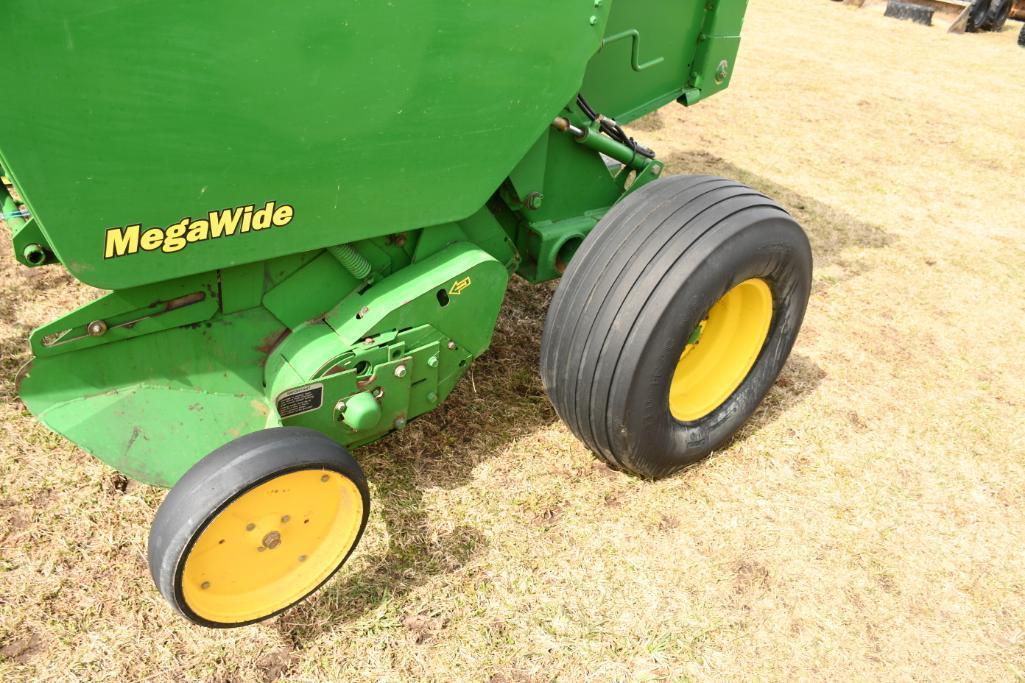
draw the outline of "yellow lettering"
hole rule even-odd
[[[211,238],[216,238],[234,235],[238,227],[242,212],[242,208],[237,208],[233,210],[227,209],[217,212],[210,212],[209,216],[210,220]]]
[[[268,202],[265,207],[255,212],[253,216],[253,229],[258,230],[262,230],[271,226],[271,224],[274,212],[274,202]]]
[[[141,225],[130,225],[123,229],[119,228],[107,229],[104,254],[105,259],[137,253],[139,246],[139,238]]]
[[[194,221],[187,217],[165,228],[153,227],[143,231],[140,224],[106,229],[104,245],[104,258],[112,258],[135,254],[141,251],[162,251],[169,254],[181,251],[191,244],[217,238],[288,225],[294,219],[294,207],[290,205],[278,206],[276,201],[268,201],[258,210],[254,204],[208,212],[207,218]]]
[[[199,241],[204,241],[210,238],[210,225],[209,221],[200,219],[191,223],[186,238],[189,243],[193,243]]]
[[[252,217],[253,205],[251,205],[244,207],[243,214],[242,227],[241,232],[246,233],[250,231]]]
[[[163,245],[162,251],[166,253],[174,253],[180,251],[188,245],[188,241],[184,236],[187,230],[190,219],[187,218],[174,225],[167,228]]]
[[[275,209],[273,216],[273,224],[277,227],[284,227],[292,221],[294,214],[294,208],[290,205],[284,205]]]
[[[140,241],[141,248],[145,251],[152,251],[158,249],[164,241],[164,231],[160,228],[154,227],[143,232]]]

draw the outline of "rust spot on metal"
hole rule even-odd
[[[32,366],[32,360],[28,360],[17,372],[15,379],[15,387],[16,393],[20,394],[20,389],[22,382],[30,373]]]
[[[361,390],[365,389],[369,385],[375,382],[376,378],[376,373],[362,380],[357,380],[357,388]]]
[[[342,364],[336,364],[321,375],[323,377],[334,375],[345,371],[348,369]]]
[[[170,300],[164,303],[164,312],[168,312],[188,306],[202,301],[206,298],[206,294],[200,291]]]
[[[141,431],[138,426],[132,428],[133,429],[132,433],[124,450],[124,455],[127,455],[130,450],[140,435]]]
[[[287,327],[279,332],[274,333],[264,338],[262,344],[256,347],[256,350],[260,352],[266,356],[270,354],[285,338],[291,334],[291,330],[290,331]],[[265,357],[262,362],[266,361]]]

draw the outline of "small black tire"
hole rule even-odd
[[[990,0],[989,7],[985,15],[981,28],[986,31],[997,32],[1001,31],[1006,23],[1011,10],[1012,0]]]
[[[990,10],[991,0],[974,0],[970,6],[966,26],[966,31],[971,33],[975,32],[986,31],[986,19]]]
[[[752,413],[776,379],[790,353],[803,320],[810,293],[813,254],[804,231],[784,209],[760,193],[737,182],[711,176],[678,176],[657,181],[637,190],[614,207],[584,241],[568,268],[549,308],[542,337],[541,370],[544,387],[559,416],[592,451],[614,467],[650,479],[662,478],[703,458],[727,441]],[[669,401],[675,374],[696,330],[714,306],[737,287],[757,278],[764,281],[772,294],[770,315],[748,371],[743,369],[735,389],[721,403],[697,419],[677,420]]]
[[[931,27],[934,13],[933,9],[895,0],[890,0],[885,11],[885,16],[901,20],[910,21]]]
[[[158,509],[148,539],[148,561],[152,578],[161,594],[179,614],[199,625],[216,628],[240,627],[270,618],[296,604],[323,585],[343,565],[358,544],[367,523],[370,506],[369,490],[362,469],[345,448],[316,431],[302,428],[272,428],[239,437],[204,457],[177,482]],[[337,502],[338,508],[331,514],[332,501]]]
[[[1025,48],[1025,24],[1023,24],[1022,28],[1019,34],[1017,41],[1018,45]]]

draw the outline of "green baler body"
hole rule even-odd
[[[6,0],[4,64],[26,98],[0,108],[0,163],[16,198],[3,197],[17,259],[30,266],[62,263],[77,279],[113,293],[39,330],[31,338],[35,359],[21,379],[22,397],[45,423],[132,477],[168,486],[208,451],[232,438],[271,424],[313,426],[349,445],[369,442],[442,401],[472,359],[486,349],[510,271],[533,280],[550,279],[605,210],[662,169],[658,163],[623,154],[624,171],[612,174],[595,144],[585,145],[551,127],[556,116],[595,130],[575,102],[579,92],[603,115],[627,122],[677,99],[689,105],[728,86],[737,50],[745,0],[517,0],[500,4],[485,0],[309,0],[293,3],[209,2],[143,3],[132,0]],[[334,404],[367,389],[373,377],[383,420],[374,431],[348,429]],[[281,416],[281,407],[316,400],[323,408]],[[372,271],[364,279],[352,256]],[[396,362],[412,371],[399,378]]]

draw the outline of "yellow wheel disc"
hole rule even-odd
[[[356,485],[346,476],[331,470],[309,469],[279,475],[245,492],[222,509],[202,531],[188,552],[181,578],[181,593],[188,608],[201,618],[221,624],[238,624],[262,618],[288,607],[314,590],[338,568],[352,548],[360,529],[364,504]]]
[[[695,331],[683,352],[674,373],[669,394],[670,411],[674,418],[684,422],[698,420],[708,415],[724,403],[742,383],[754,365],[766,340],[772,319],[773,303],[771,290],[764,280],[756,278],[744,281],[725,294],[710,310],[708,316]]]

